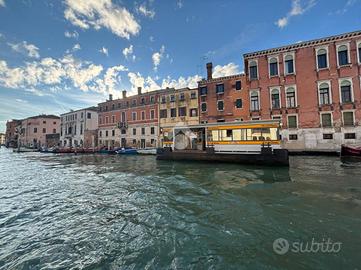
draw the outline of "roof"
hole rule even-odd
[[[72,113],[81,111],[88,110],[97,112],[98,110],[99,109],[95,106],[91,106],[93,107],[89,107],[76,110],[72,110],[68,112],[61,114],[61,116],[67,115],[68,114],[72,114]]]
[[[55,115],[47,115],[43,114],[45,115],[39,115],[26,118],[24,120],[32,119],[43,118],[56,119],[60,119],[60,117]]]
[[[217,82],[225,80],[232,79],[240,78],[246,75],[243,73],[239,73],[241,74],[237,74],[228,76],[220,77],[209,79],[203,79],[200,81],[198,81],[198,84],[204,84],[208,83]]]
[[[346,39],[357,36],[361,36],[361,30],[356,31],[337,35],[312,40],[293,44],[274,48],[247,53],[243,55],[245,59],[257,56],[265,55],[269,54],[282,52],[291,50],[301,48],[328,43],[332,41],[336,41]]]

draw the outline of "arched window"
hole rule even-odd
[[[252,91],[251,94],[251,98],[250,96],[251,102],[251,111],[258,111],[259,109],[259,95],[257,91]]]
[[[348,55],[348,47],[346,45],[342,45],[340,46],[339,46],[337,50],[338,54],[338,60],[339,66],[345,65],[349,64]]]
[[[361,42],[359,42],[358,45],[358,61],[361,65]]]
[[[327,83],[323,83],[319,85],[319,97],[320,105],[330,104],[331,103],[330,94],[329,84]]]
[[[293,74],[294,72],[294,64],[293,55],[287,55],[285,58],[285,72],[286,76],[288,74]]]
[[[278,74],[278,61],[276,57],[274,57],[269,59],[269,72],[270,76],[277,76]]]
[[[258,79],[258,71],[257,62],[253,60],[254,61],[250,61],[249,66],[249,74],[251,75],[249,75],[251,80],[254,79]]]
[[[272,109],[279,109],[280,107],[280,94],[278,89],[273,89],[271,92],[271,101]]]
[[[321,49],[317,50],[317,59],[318,69],[326,68],[328,67],[327,50],[325,49]]]
[[[286,103],[288,108],[293,108],[297,106],[296,101],[296,93],[295,88],[291,87],[289,87],[288,89],[287,87],[286,94]]]
[[[340,85],[341,97],[341,102],[344,103],[352,102],[351,84],[352,83],[348,80],[343,80]]]

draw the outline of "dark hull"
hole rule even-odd
[[[177,151],[173,152],[167,149],[158,149],[157,154],[157,160],[171,160],[178,161],[183,160],[194,161],[217,162],[233,163],[255,165],[280,166],[289,166],[289,162],[288,151],[283,149],[275,150],[271,153],[249,154],[235,153],[229,154],[211,153],[207,152],[183,151]]]
[[[341,157],[357,157],[361,158],[361,147],[354,147],[343,145],[341,147]]]

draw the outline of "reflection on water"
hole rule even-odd
[[[40,269],[57,268],[116,269],[208,269],[355,269],[361,265],[359,256],[361,215],[361,197],[360,166],[344,165],[335,157],[291,157],[291,168],[254,167],[229,164],[216,164],[157,161],[151,156],[58,155],[34,153],[17,154],[1,148],[0,153],[0,269]],[[340,254],[297,254],[277,255],[272,248],[273,241],[280,237],[293,241],[329,238],[343,243]]]

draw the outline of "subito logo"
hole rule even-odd
[[[286,254],[289,250],[289,243],[286,239],[282,238],[277,238],[273,243],[273,248],[274,252],[280,255],[282,255]]]

